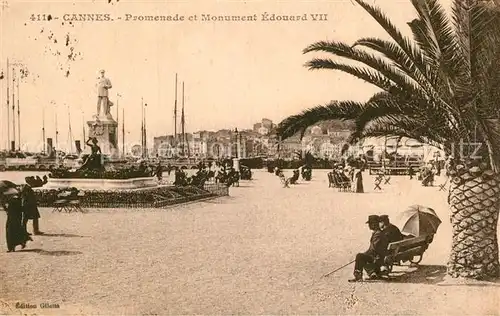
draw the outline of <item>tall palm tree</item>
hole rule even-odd
[[[387,135],[412,138],[424,143],[441,147],[449,154],[460,147],[456,144],[480,142],[484,145],[476,155],[481,159],[466,159],[453,171],[449,197],[453,230],[452,248],[448,263],[448,274],[454,277],[484,279],[500,276],[498,255],[497,226],[500,203],[500,129],[498,121],[500,90],[500,11],[496,5],[486,1],[466,3],[462,0],[453,0],[452,13],[448,16],[437,0],[410,0],[418,15],[409,25],[414,38],[406,38],[380,9],[361,0],[355,0],[390,36],[391,40],[367,37],[359,39],[352,45],[333,41],[320,41],[306,48],[303,53],[318,52],[328,53],[352,61],[347,63],[329,58],[314,58],[305,65],[311,69],[330,69],[345,72],[376,86],[381,90],[365,102],[345,101],[331,101],[328,105],[314,107],[284,120],[279,124],[278,133],[284,139],[298,133],[304,134],[306,128],[320,121],[333,119],[352,120],[356,125],[349,141],[355,142],[366,137]]]

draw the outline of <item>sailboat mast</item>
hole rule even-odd
[[[147,103],[145,103],[144,106],[144,157],[147,158],[148,158],[147,140],[147,130],[146,115]]]
[[[125,114],[124,116],[125,112],[123,107],[122,112],[122,155],[124,158],[125,154]]]
[[[16,83],[17,87],[17,106],[18,124],[18,148],[19,152],[21,148],[21,133],[20,114],[20,103],[19,98],[20,100],[19,83],[19,78]]]
[[[71,122],[70,109],[68,105],[68,125],[69,123],[68,130],[68,139],[70,143],[70,153],[73,153],[73,142],[72,133]]]
[[[181,123],[182,141],[182,153],[184,157],[185,155],[185,126],[184,107],[185,100],[184,89],[184,82],[182,82],[182,104]]]
[[[141,97],[141,157],[144,158],[144,106],[143,97]]]
[[[16,133],[15,122],[15,83],[16,81],[15,70],[13,67],[12,69],[13,80],[12,85],[12,134],[13,140],[11,148],[14,152],[15,148]]]
[[[84,113],[82,110],[82,125],[83,139],[83,143],[87,142],[86,141],[85,125],[84,117]]]
[[[59,150],[58,143],[58,133],[59,135],[58,128],[58,123],[57,110],[57,106],[55,106],[55,140],[56,150]]]
[[[6,100],[7,114],[7,145],[6,149],[9,150],[10,150],[10,141],[11,143],[10,134],[10,102],[9,98],[10,94],[9,86],[10,88],[9,73],[9,69],[10,65],[9,64],[9,60],[7,59],[6,77],[7,87],[7,96]]]
[[[175,79],[175,93],[174,112],[174,133],[173,146],[177,146],[177,89],[178,91],[177,84],[177,74],[176,72]]]
[[[43,149],[43,153],[46,153],[47,150],[46,150],[45,127],[45,105],[42,109],[42,137]]]

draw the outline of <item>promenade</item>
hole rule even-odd
[[[230,188],[230,196],[166,209],[136,210],[91,209],[87,214],[74,213],[68,214],[54,213],[49,209],[41,209],[41,229],[47,235],[35,237],[23,252],[6,253],[5,234],[0,234],[0,297],[2,301],[0,313],[51,315],[84,314],[121,315],[176,314],[331,314],[426,315],[499,315],[500,305],[498,284],[487,286],[444,286],[445,266],[451,241],[451,229],[446,201],[447,194],[435,187],[422,187],[418,181],[402,177],[392,177],[390,185],[382,185],[382,191],[373,191],[373,178],[364,172],[365,194],[343,193],[329,187],[325,171],[313,170],[313,180],[284,189],[276,176],[257,169],[253,181],[242,181],[240,187]],[[433,208],[441,218],[442,223],[418,270],[414,269],[394,282],[347,283],[352,273],[352,264],[326,278],[321,276],[354,259],[356,253],[368,248],[370,233],[365,222],[369,214],[388,214],[391,218],[411,204],[421,204]],[[36,309],[15,309],[16,302],[39,305]],[[39,309],[41,303],[58,304],[60,308]],[[6,215],[0,211],[0,221],[4,226]]]

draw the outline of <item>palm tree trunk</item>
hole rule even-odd
[[[451,221],[453,232],[452,247],[448,264],[448,274],[453,277],[461,277],[477,279],[486,279],[497,278],[500,272],[499,263],[499,254],[497,236],[497,229],[500,201],[500,174],[489,171],[481,173],[472,167],[471,170],[459,175],[454,176],[451,182],[448,200],[451,210]]]

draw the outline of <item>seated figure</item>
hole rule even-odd
[[[354,278],[349,280],[349,282],[358,282],[363,280],[363,270],[367,272],[370,279],[378,279],[380,276],[380,269],[383,265],[385,256],[387,252],[388,241],[386,235],[381,231],[379,226],[380,218],[376,215],[370,215],[367,222],[369,229],[373,231],[370,241],[370,245],[368,250],[362,253],[356,255],[354,271]]]
[[[101,159],[101,149],[98,145],[97,146],[98,142],[96,138],[90,138],[90,136],[86,143],[90,148],[91,146],[91,154],[87,157],[82,166],[78,169],[79,171],[88,170],[97,170],[102,171],[103,167]]]
[[[404,237],[398,227],[391,223],[390,222],[388,215],[381,215],[379,216],[380,220],[379,226],[381,230],[386,236],[388,240],[388,244],[389,243],[400,241],[404,239]]]

